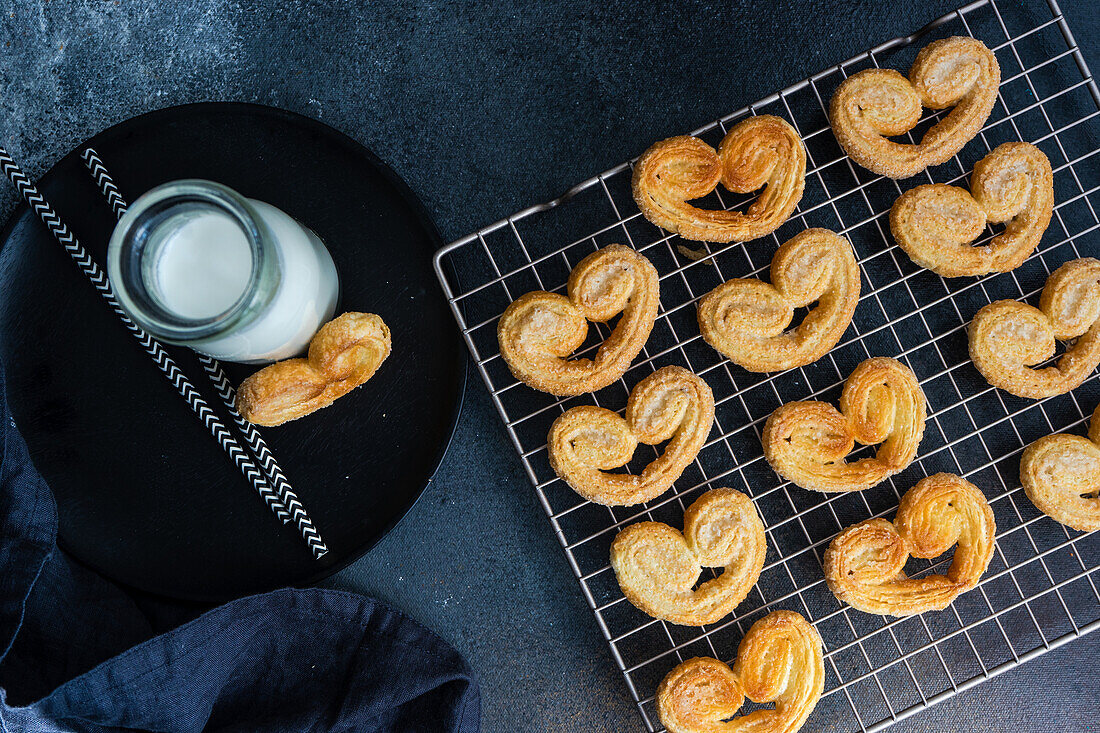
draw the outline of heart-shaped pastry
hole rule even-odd
[[[593,502],[615,506],[626,506],[648,501],[666,491],[697,455],[709,434],[714,418],[714,400],[712,390],[700,377],[681,367],[667,366],[646,377],[635,386],[628,399],[625,418],[605,408],[588,405],[570,408],[555,420],[548,435],[548,457],[553,470],[580,495]],[[667,440],[668,444],[662,454],[637,474],[608,472],[628,464],[639,442],[654,446]]]
[[[1065,525],[1081,531],[1100,530],[1100,404],[1092,415],[1088,437],[1069,434],[1057,434],[1043,437],[1026,447],[1021,457],[1020,470],[1021,482],[1029,499],[1045,514]]]
[[[902,617],[945,608],[961,594],[975,587],[988,566],[994,552],[996,528],[993,512],[980,489],[957,475],[939,473],[921,480],[902,497],[895,521],[870,519],[845,529],[831,543],[824,555],[824,568],[827,585],[838,599],[864,612]],[[937,557],[956,545],[956,551],[946,575],[932,574],[917,578],[908,577],[903,568],[910,557],[929,559]]]
[[[913,372],[897,360],[877,356],[859,364],[844,383],[839,410],[821,401],[802,401],[783,404],[768,417],[762,435],[764,454],[769,463],[779,474],[803,488],[826,492],[841,492],[867,489],[904,469],[913,461],[924,430],[926,414],[925,397]],[[857,442],[865,445],[880,444],[875,456],[851,462],[844,460]]]
[[[823,693],[825,675],[821,637],[811,624],[795,611],[779,610],[771,613],[754,623],[741,641],[733,668],[716,659],[703,657],[686,660],[671,671],[659,685],[656,700],[660,721],[670,733],[793,733],[801,729]],[[743,716],[735,717],[746,696],[755,703],[775,702],[773,709],[760,709]]]
[[[672,137],[652,145],[635,164],[632,180],[633,196],[642,214],[651,222],[686,239],[713,242],[747,241],[772,233],[791,215],[803,194],[806,159],[804,146],[796,130],[783,119],[769,115],[759,115],[743,120],[730,129],[716,151],[700,139],[689,136]],[[687,202],[709,195],[720,182],[731,192],[746,194],[765,188],[745,212],[701,209]]]
[[[253,423],[264,426],[276,426],[299,418],[332,404],[335,400],[368,381],[391,352],[390,331],[381,318],[373,314],[348,312],[322,326],[310,342],[306,358],[294,358],[271,364],[245,379],[237,390],[236,407],[241,416]]]
[[[831,99],[829,117],[836,138],[847,154],[858,164],[876,173],[896,179],[913,176],[929,167],[946,162],[978,133],[994,106],[1000,81],[1000,68],[994,53],[978,40],[967,37],[952,37],[932,42],[919,52],[907,79],[895,70],[874,68],[858,72],[841,83]],[[927,131],[918,144],[897,143],[886,138],[904,134],[918,125],[924,107],[935,109],[954,108]]]
[[[501,354],[515,377],[533,388],[559,396],[570,396],[599,390],[620,378],[643,347],[655,322],[659,301],[658,274],[648,259],[626,246],[612,245],[586,256],[571,272],[567,288],[568,296],[542,291],[527,293],[509,305],[499,321],[497,332]],[[593,359],[568,357],[587,339],[588,321],[605,322],[622,313],[621,317],[612,332],[599,347]]]
[[[733,611],[759,579],[766,555],[765,529],[750,499],[740,492],[724,487],[705,492],[685,510],[683,534],[663,522],[641,522],[628,526],[617,535],[611,546],[611,564],[623,593],[632,604],[651,616],[678,624],[698,626],[715,622]],[[722,574],[695,587],[703,567],[723,567]]]
[[[1082,258],[1065,263],[1050,275],[1041,294],[1039,308],[1012,300],[996,301],[978,310],[968,329],[970,356],[975,366],[990,384],[1020,397],[1038,399],[1066,393],[1080,385],[1100,363],[1100,259]],[[1038,368],[1033,367],[1054,357],[1058,340],[1073,342],[1054,365]]]
[[[971,179],[972,195],[964,189],[943,184],[925,184],[906,191],[890,209],[890,226],[895,240],[914,262],[945,277],[977,276],[993,272],[1007,272],[1019,266],[1037,247],[1050,221],[1054,205],[1053,176],[1049,160],[1038,148],[1030,144],[1017,142],[1001,144],[976,164]],[[1007,223],[1006,230],[981,247],[970,244],[984,232],[986,222]]]
[[[826,229],[809,229],[795,236],[778,249],[771,263],[771,284],[755,279],[730,279],[702,297],[699,303],[698,318],[701,333],[706,342],[738,365],[755,373],[786,370],[814,362],[836,345],[850,323],[859,298],[860,276],[856,258],[848,240]],[[788,331],[795,310],[817,301],[817,305],[806,315],[799,326]]]

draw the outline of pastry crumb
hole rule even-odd
[[[683,244],[678,244],[677,249],[682,256],[692,261],[698,261],[710,254],[704,246],[698,250],[694,250]]]

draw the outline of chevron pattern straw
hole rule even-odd
[[[287,509],[296,516],[305,513],[296,495],[264,440],[255,426],[243,419],[235,409],[235,393],[220,363],[211,357],[199,354],[199,360],[223,402],[254,455],[260,461],[260,466]],[[129,207],[101,159],[93,148],[88,148],[82,153],[82,158],[115,214],[120,220]],[[290,520],[290,515],[285,513],[280,517],[284,523]]]
[[[269,481],[290,513],[281,517],[284,524],[292,518],[297,523],[302,521],[309,522],[309,518],[282,470],[256,426],[242,418],[235,407],[235,392],[221,364],[214,358],[199,353],[198,358],[219,396]],[[128,209],[128,205],[96,151],[88,147],[82,154],[82,158],[115,214],[120,219]]]
[[[249,455],[242,449],[225,425],[158,341],[133,322],[121,307],[105,274],[7,152],[0,147],[0,168],[11,181],[35,214],[39,217],[92,283],[95,288],[194,411],[274,513],[282,520],[295,517],[298,529],[316,559],[327,553],[327,548],[299,503],[299,512],[291,512]]]

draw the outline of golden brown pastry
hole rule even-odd
[[[615,506],[626,506],[648,501],[667,490],[702,448],[714,420],[714,400],[712,391],[700,377],[681,367],[667,366],[646,377],[635,386],[628,399],[625,419],[614,412],[600,407],[587,405],[569,409],[555,420],[548,435],[548,457],[553,470],[580,495],[593,502]],[[611,473],[606,471],[624,466],[629,462],[639,442],[654,446],[666,440],[670,441],[662,454],[639,474]]]
[[[919,52],[907,79],[897,71],[877,68],[860,71],[841,83],[831,100],[829,117],[835,135],[841,146],[856,163],[876,173],[896,179],[914,176],[928,167],[945,163],[978,133],[994,106],[1000,81],[1000,68],[994,53],[978,40],[967,37],[952,37],[932,42]],[[907,132],[916,126],[922,115],[922,107],[933,109],[955,108],[925,133],[919,144],[898,143],[887,139]]]
[[[972,194],[961,188],[942,184],[926,184],[906,191],[890,209],[890,226],[895,240],[914,262],[945,277],[973,276],[1014,270],[1035,250],[1050,221],[1054,205],[1053,176],[1049,160],[1038,148],[1028,143],[1017,142],[1001,144],[975,165],[971,181]],[[987,222],[998,223],[1008,222],[1005,231],[980,247],[971,244],[984,230]]]
[[[821,637],[811,624],[795,611],[779,610],[771,613],[754,623],[741,642],[733,669],[713,658],[692,658],[678,665],[660,683],[656,697],[659,719],[670,733],[794,733],[805,723],[821,696],[824,686],[824,667]],[[746,696],[755,703],[775,702],[775,709],[760,709],[740,717],[735,717]]]
[[[1012,300],[997,301],[979,309],[969,327],[969,352],[975,366],[991,385],[1021,397],[1038,399],[1066,393],[1080,385],[1100,363],[1100,259],[1082,258],[1065,263],[1049,276],[1041,295],[1039,308]],[[1040,368],[1031,368],[1055,356],[1057,340],[1074,341],[1055,364]]]
[[[740,492],[725,487],[705,492],[685,510],[683,534],[665,523],[648,521],[630,525],[617,535],[611,546],[611,564],[623,593],[632,604],[651,616],[678,624],[698,626],[715,622],[733,611],[759,579],[766,555],[765,529],[750,499]],[[704,567],[721,567],[725,570],[716,578],[705,581],[693,590]]]
[[[1043,437],[1026,447],[1021,457],[1020,472],[1021,482],[1029,499],[1045,514],[1065,525],[1081,531],[1100,530],[1100,404],[1092,415],[1088,437],[1069,434],[1057,434]]]
[[[767,418],[762,436],[764,454],[770,465],[781,475],[801,487],[824,492],[843,492],[867,489],[904,469],[914,460],[925,427],[926,401],[916,377],[908,367],[891,358],[875,357],[860,363],[846,380],[840,400],[840,411],[824,401],[802,401],[783,404]],[[866,445],[881,443],[875,456],[849,463],[845,458],[856,442]]]
[[[851,321],[860,294],[860,274],[854,253],[848,240],[826,229],[809,229],[795,236],[778,249],[771,263],[771,284],[755,279],[732,279],[718,286],[699,301],[698,318],[701,333],[706,342],[741,367],[755,372],[781,371],[814,362],[836,345]],[[797,328],[787,331],[796,309],[816,302]]]
[[[310,341],[307,358],[293,358],[269,365],[244,380],[237,391],[236,409],[244,419],[261,426],[276,426],[299,418],[325,407],[370,379],[390,353],[391,347],[390,331],[380,316],[372,314],[351,312],[345,313],[322,326]]]
[[[963,593],[975,587],[988,566],[994,552],[996,528],[993,512],[981,490],[961,477],[946,473],[940,473],[922,479],[902,497],[896,518],[892,523],[884,519],[870,519],[845,529],[831,543],[824,555],[825,578],[830,589],[839,600],[867,613],[902,617],[945,608]],[[953,545],[957,547],[947,574],[909,578],[903,569],[910,556],[925,559],[935,558],[949,550]]]
[[[571,272],[567,288],[568,296],[542,291],[525,294],[509,305],[499,321],[497,332],[501,354],[515,377],[533,388],[559,396],[571,396],[599,390],[620,378],[643,347],[651,332],[657,313],[659,298],[658,274],[648,259],[626,246],[612,245],[586,256]],[[567,358],[586,341],[588,322],[606,322],[622,313],[613,331],[598,349],[595,358]]]
[[[635,164],[632,180],[633,196],[642,214],[652,223],[687,239],[714,242],[746,241],[772,233],[792,214],[804,191],[806,157],[804,146],[795,129],[782,118],[761,114],[742,121],[729,130],[716,151],[700,139],[688,136],[672,137],[652,145]],[[765,188],[746,212],[700,209],[687,202],[710,194],[720,182],[731,192],[746,194]]]

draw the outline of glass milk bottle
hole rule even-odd
[[[156,187],[139,198],[123,216],[110,239],[107,271],[122,305],[136,323],[161,341],[184,345],[222,360],[250,363],[280,360],[303,352],[318,328],[332,317],[339,293],[338,277],[331,256],[317,235],[274,206],[244,197],[226,186],[203,180],[179,180]]]

